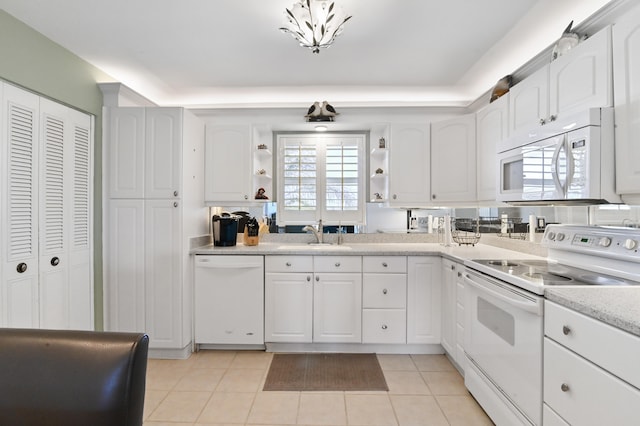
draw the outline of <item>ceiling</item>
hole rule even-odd
[[[0,6],[7,12],[159,105],[178,105],[194,107],[295,107],[326,99],[339,106],[465,106],[492,88],[496,81],[520,67],[531,58],[554,43],[571,19],[575,26],[602,7],[609,0],[335,0],[352,18],[331,47],[316,54],[299,46],[296,40],[277,29],[285,23],[284,9],[292,6],[293,0],[0,0]]]

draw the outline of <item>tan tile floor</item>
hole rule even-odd
[[[491,421],[465,388],[462,378],[444,355],[377,355],[389,387],[389,392],[265,392],[261,391],[272,357],[272,353],[249,351],[201,351],[184,360],[149,360],[144,419],[144,426],[246,425],[363,425],[399,426],[408,425],[452,425],[457,426],[492,425]]]

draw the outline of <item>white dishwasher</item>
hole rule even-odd
[[[194,323],[195,345],[264,345],[264,256],[245,255],[195,255]]]

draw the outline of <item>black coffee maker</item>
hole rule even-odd
[[[214,246],[234,246],[236,245],[238,230],[238,222],[241,216],[233,215],[227,213],[223,213],[220,215],[214,215],[212,218],[212,225]]]

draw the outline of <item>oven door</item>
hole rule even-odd
[[[521,419],[523,414],[531,424],[541,425],[542,407],[542,355],[543,333],[543,298],[466,268],[464,279],[465,285],[465,350],[471,366],[475,368],[494,394],[491,398],[506,401],[507,407]],[[485,408],[490,415],[492,410]],[[482,400],[483,396],[476,398]]]

